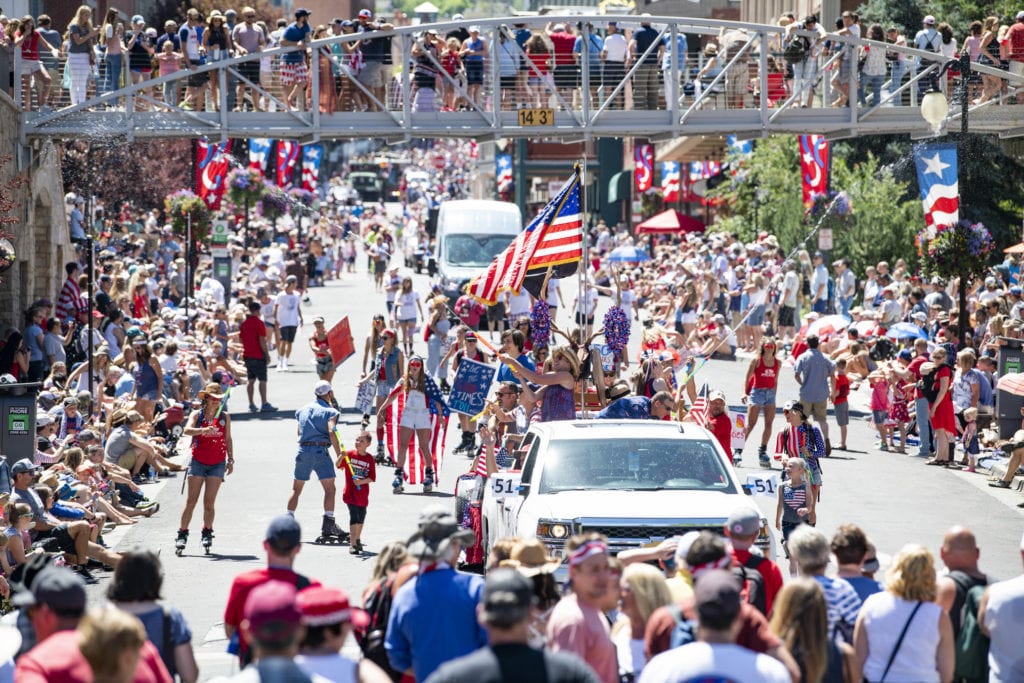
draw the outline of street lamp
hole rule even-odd
[[[956,140],[958,165],[962,154],[962,149],[968,130],[969,98],[968,82],[970,78],[971,68],[970,58],[967,50],[964,50],[959,59],[945,62],[921,102],[921,115],[931,126],[936,136],[940,133],[942,125],[949,111],[948,99],[938,88],[938,84],[952,66],[958,66],[961,80],[960,87],[961,120],[960,133]],[[967,307],[967,284],[962,277],[958,289],[958,324],[961,340],[966,340],[969,322]],[[958,196],[958,206],[962,207],[963,203]]]

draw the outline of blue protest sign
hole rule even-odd
[[[485,405],[488,392],[496,372],[495,367],[464,358],[460,362],[448,399],[448,404],[451,410],[473,417],[482,411]]]

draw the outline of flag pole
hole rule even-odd
[[[576,170],[579,176],[581,219],[581,226],[583,239],[582,244],[581,266],[578,271],[579,283],[579,288],[581,299],[580,303],[585,307],[587,301],[589,280],[586,275],[589,253],[589,225],[587,209],[586,172],[587,157],[584,150],[581,164],[576,164]],[[586,406],[586,379],[580,381],[580,401],[582,416],[585,420],[588,416]],[[585,344],[590,335],[590,330],[586,323],[586,315],[581,326],[580,341]]]

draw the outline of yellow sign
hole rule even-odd
[[[518,122],[520,126],[546,126],[554,124],[554,109],[518,109]]]

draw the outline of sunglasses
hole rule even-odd
[[[412,362],[408,365],[412,368],[413,367],[417,368],[422,367],[422,363],[418,362]]]

